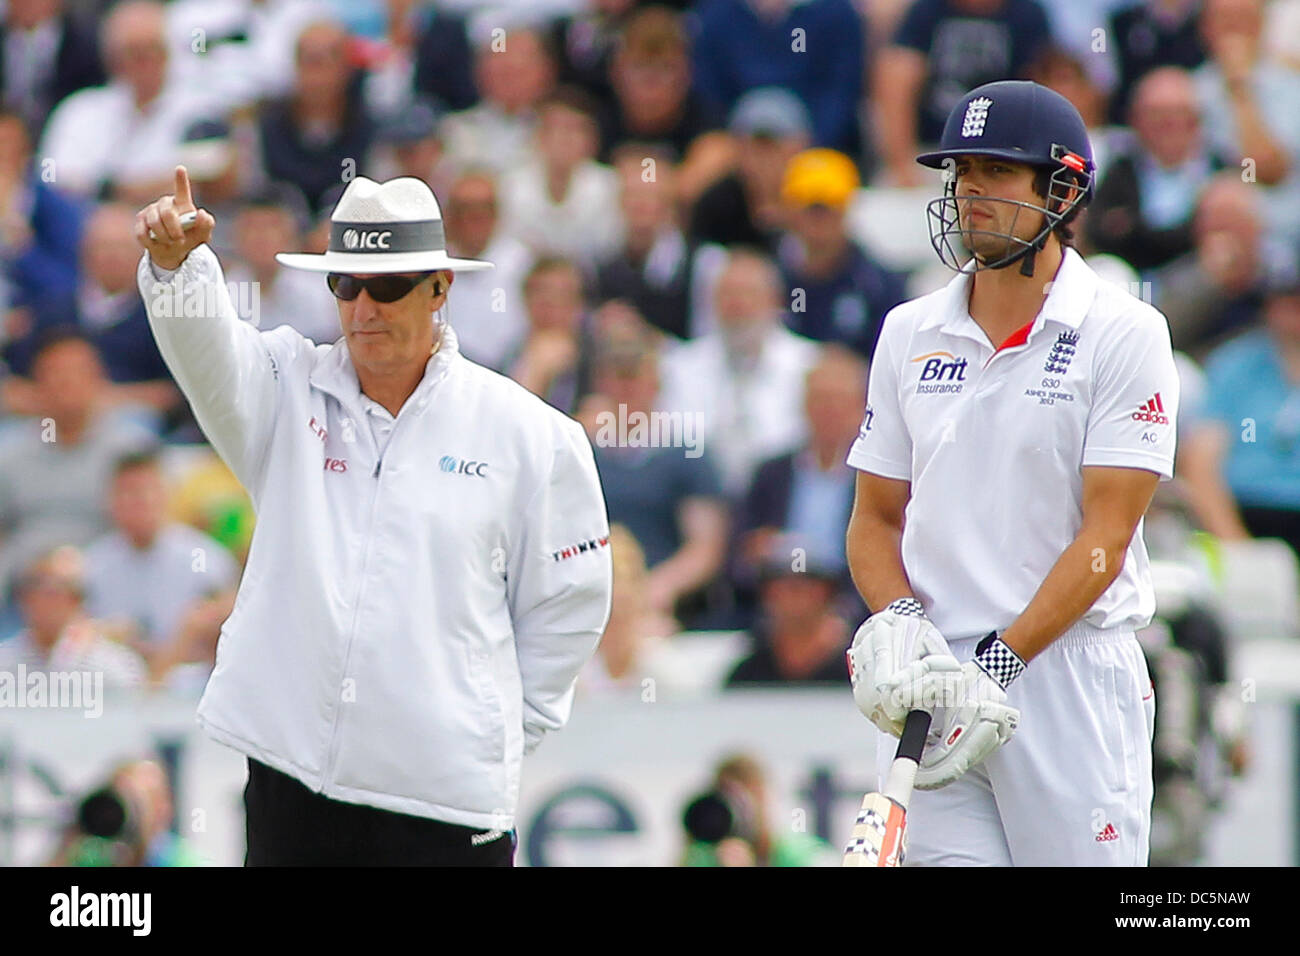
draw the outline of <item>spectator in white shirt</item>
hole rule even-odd
[[[1300,74],[1270,58],[1263,40],[1263,0],[1206,0],[1200,19],[1201,36],[1211,58],[1194,73],[1210,146],[1242,168],[1242,179],[1260,192],[1267,225],[1274,240],[1290,245],[1300,242],[1300,108]]]
[[[195,606],[235,587],[240,572],[235,561],[222,546],[195,528],[168,520],[168,491],[157,454],[149,451],[125,456],[117,462],[107,501],[114,529],[85,548],[87,608],[91,614],[134,635],[137,650],[151,661],[181,635],[186,616]]]
[[[562,87],[547,97],[538,107],[538,126],[535,139],[536,151],[529,161],[502,174],[505,229],[538,254],[560,255],[582,263],[589,271],[616,248],[622,233],[618,175],[613,169],[594,160],[599,143],[595,103],[589,95],[574,87]]]
[[[514,168],[527,159],[536,123],[536,106],[555,84],[556,68],[555,57],[542,33],[528,27],[515,27],[502,31],[498,29],[483,38],[475,50],[475,80],[482,99],[475,107],[450,114],[444,122],[445,145],[449,156],[456,165],[486,166],[498,172]]]
[[[51,160],[55,186],[71,194],[90,197],[108,195],[136,204],[157,195],[169,186],[187,129],[198,117],[220,111],[205,87],[181,85],[169,77],[164,5],[156,0],[129,0],[114,7],[104,18],[100,40],[110,80],[106,86],[84,89],[67,97],[50,114],[39,153],[45,159]]]
[[[457,300],[446,307],[448,318],[456,332],[461,353],[471,360],[504,373],[508,359],[518,350],[527,332],[522,285],[534,259],[526,246],[500,228],[498,190],[494,173],[482,167],[463,170],[452,183],[442,210],[449,254],[456,257],[484,259],[496,265],[490,270],[463,273],[457,277]]]
[[[293,82],[295,44],[303,28],[313,21],[331,18],[332,6],[319,0],[181,0],[168,4],[167,26],[168,42],[178,82],[207,89],[225,111],[253,105],[258,101],[287,95]]]
[[[664,387],[660,406],[666,410],[702,414],[704,443],[719,472],[725,492],[734,503],[744,495],[759,463],[800,446],[806,432],[801,403],[805,376],[818,359],[818,344],[788,330],[781,324],[785,287],[771,259],[755,250],[733,249],[713,289],[718,330],[673,348],[662,363]]]
[[[83,606],[84,597],[81,556],[74,547],[63,546],[41,556],[28,565],[14,589],[25,627],[18,634],[0,643],[0,672],[17,673],[19,666],[27,669],[58,672],[87,671],[103,675],[104,685],[110,687],[132,687],[141,685],[146,677],[146,667],[140,657],[128,648],[110,639],[101,625],[88,617]]]

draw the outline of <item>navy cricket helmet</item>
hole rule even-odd
[[[1007,80],[985,84],[965,94],[948,116],[938,148],[916,157],[919,164],[946,170],[944,197],[932,201],[927,208],[932,245],[946,266],[962,272],[1004,267],[1022,261],[1021,274],[1033,275],[1033,258],[1055,226],[1069,221],[1092,196],[1095,165],[1086,126],[1077,110],[1063,95],[1032,81]],[[1002,202],[1017,206],[1016,213],[1031,211],[1044,215],[1043,225],[1034,239],[1024,239],[1014,235],[1015,218],[1007,232],[963,228],[956,194],[956,160],[962,156],[997,157],[1049,171],[1045,205],[981,196],[980,202]],[[967,241],[983,234],[1006,241],[1002,250],[976,258]],[[960,244],[970,256],[964,260],[954,243]]]

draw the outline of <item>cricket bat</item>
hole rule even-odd
[[[906,816],[920,759],[931,722],[931,714],[915,709],[908,714],[897,750],[882,790],[865,795],[841,864],[846,867],[896,867],[904,863]]]

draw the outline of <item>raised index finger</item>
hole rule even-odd
[[[175,177],[174,204],[184,212],[194,208],[187,168],[179,164],[175,169]]]

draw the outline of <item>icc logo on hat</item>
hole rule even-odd
[[[392,234],[390,230],[363,232],[350,228],[343,231],[342,238],[344,247],[349,250],[364,248],[370,249],[377,248],[385,249],[389,248],[389,240]]]
[[[428,184],[416,177],[400,177],[382,184],[358,175],[349,183],[331,215],[328,247],[325,253],[277,253],[276,260],[289,267],[317,272],[384,274],[443,271],[475,271],[492,268],[492,262],[451,257],[446,253],[444,228],[437,200]]]

